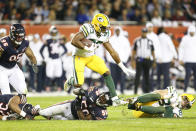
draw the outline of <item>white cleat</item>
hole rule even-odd
[[[71,77],[69,80],[68,78],[64,84],[64,91],[68,91],[69,89],[72,85],[70,82],[71,81],[73,81],[71,80],[75,78]]]

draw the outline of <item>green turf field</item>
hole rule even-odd
[[[109,116],[107,120],[101,121],[79,121],[81,120],[69,121],[45,120],[45,119],[41,117],[37,117],[34,121],[28,121],[24,120],[16,121],[0,121],[0,131],[32,131],[30,130],[39,131],[71,131],[75,130],[88,131],[96,131],[94,130],[103,131],[122,131],[126,130],[133,131],[139,130],[140,131],[146,130],[153,131],[151,130],[157,131],[161,130],[165,131],[170,130],[175,130],[179,131],[181,130],[188,131],[193,130],[191,131],[196,131],[196,106],[192,106],[194,107],[192,109],[188,111],[184,111],[183,114],[184,118],[178,119],[172,119],[160,118],[158,119],[152,118],[136,119],[132,117],[132,112],[128,110],[126,110],[126,107],[120,106],[122,107],[112,107],[108,108],[108,112]],[[42,108],[46,107],[52,104],[63,101],[68,99],[72,99],[74,97],[31,97],[33,98],[28,98],[28,102],[34,105],[39,103]],[[123,108],[125,110],[123,114],[122,112]]]

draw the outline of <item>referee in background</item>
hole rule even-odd
[[[143,93],[148,93],[150,91],[149,72],[153,64],[154,67],[155,65],[155,58],[153,42],[148,38],[147,37],[147,32],[148,32],[147,28],[143,28],[141,37],[137,38],[136,39],[134,43],[133,51],[132,56],[131,63],[134,69],[135,67],[136,69],[135,86],[134,93],[137,94],[138,87],[140,82],[140,77],[142,73],[143,76],[143,82],[144,80],[142,87]],[[152,64],[151,56],[153,57],[153,61],[154,61]]]

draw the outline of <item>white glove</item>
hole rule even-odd
[[[123,71],[127,76],[134,76],[136,72],[133,70],[126,68],[122,62],[121,61],[118,65]]]
[[[98,47],[96,46],[93,44],[93,45],[89,47],[85,46],[84,49],[85,50],[89,52],[92,52]]]

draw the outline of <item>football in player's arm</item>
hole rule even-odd
[[[37,110],[39,109],[39,105],[36,106],[36,108],[31,105],[26,103],[27,101],[25,96],[20,94],[19,95],[15,95],[8,94],[4,95],[0,95],[0,101],[1,105],[0,112],[0,119],[3,120],[13,120],[20,119],[33,120],[35,115],[37,114]]]
[[[174,87],[170,86],[171,87],[167,87],[167,89],[163,90],[157,90],[151,93],[145,94],[138,97],[136,97],[128,99],[129,103],[127,108],[133,110],[133,116],[138,118],[145,117],[162,117],[171,118],[182,117],[182,111],[183,109],[187,110],[190,109],[195,101],[195,97],[193,95],[189,94],[185,94],[178,95],[176,90]]]
[[[91,87],[87,90],[83,90],[82,88],[78,88],[74,90],[74,94],[75,94],[78,96],[74,99],[76,100],[71,100],[55,104],[39,111],[39,115],[40,115],[48,119],[61,120],[105,120],[107,117],[107,107],[113,104],[110,97],[108,93],[100,93],[100,90],[96,87]]]

